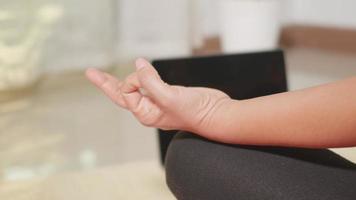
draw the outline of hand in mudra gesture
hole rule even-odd
[[[136,62],[136,71],[121,81],[114,77],[104,72],[99,71],[95,69],[88,69],[86,73],[88,79],[104,92],[111,100],[121,107],[126,109],[133,113],[137,120],[146,126],[159,128],[167,130],[185,130],[204,134],[203,133],[213,128],[213,121],[219,117],[218,113],[224,107],[224,103],[230,100],[229,96],[219,90],[199,87],[191,87],[175,86],[164,83],[152,65],[144,59],[138,59]]]
[[[220,142],[236,144],[322,148],[356,146],[356,128],[355,124],[356,114],[356,94],[355,90],[356,82],[356,77],[315,87],[240,101],[231,99],[224,93],[218,90],[208,88],[173,86],[163,82],[157,72],[150,63],[143,59],[137,59],[136,64],[136,71],[130,75],[124,80],[120,81],[108,74],[94,69],[87,70],[87,77],[118,105],[132,112],[141,123],[147,126],[170,130],[183,130],[193,132],[209,139]]]

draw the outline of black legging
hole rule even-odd
[[[188,133],[179,133],[171,143],[167,153],[166,162],[166,168],[167,182],[170,189],[179,200],[302,200],[356,200],[356,165],[349,161],[326,149],[277,148],[273,147],[259,147],[219,144]]]

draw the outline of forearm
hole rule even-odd
[[[233,101],[223,107],[221,113],[217,115],[217,119],[212,130],[219,132],[214,139],[224,142],[231,143],[258,145],[269,145],[288,146],[309,147],[313,148],[326,147],[334,147],[351,146],[356,145],[356,78],[355,78],[307,89],[240,101]]]

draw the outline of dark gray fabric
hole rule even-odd
[[[219,144],[188,133],[179,133],[171,143],[167,153],[166,166],[167,184],[176,197],[180,200],[299,200],[356,200],[356,165],[328,150],[324,149],[278,148],[274,147],[259,147]]]

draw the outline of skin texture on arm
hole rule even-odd
[[[263,97],[240,101],[233,101],[221,108],[215,117],[212,127],[216,127],[216,131],[221,129],[224,132],[218,132],[223,136],[219,139],[229,143],[235,143],[261,145],[288,146],[318,148],[356,146],[356,78],[349,79],[315,87],[296,91],[277,94]]]
[[[317,148],[355,146],[356,142],[356,78],[346,80],[308,89],[240,101],[230,99],[226,94],[218,90],[208,88],[173,86],[167,84],[163,82],[154,68],[145,59],[137,59],[136,64],[136,71],[121,81],[106,73],[93,69],[88,69],[86,73],[87,77],[91,81],[119,106],[128,110],[144,125],[169,130],[183,130],[193,132],[207,138],[221,142],[235,144],[287,146]]]

